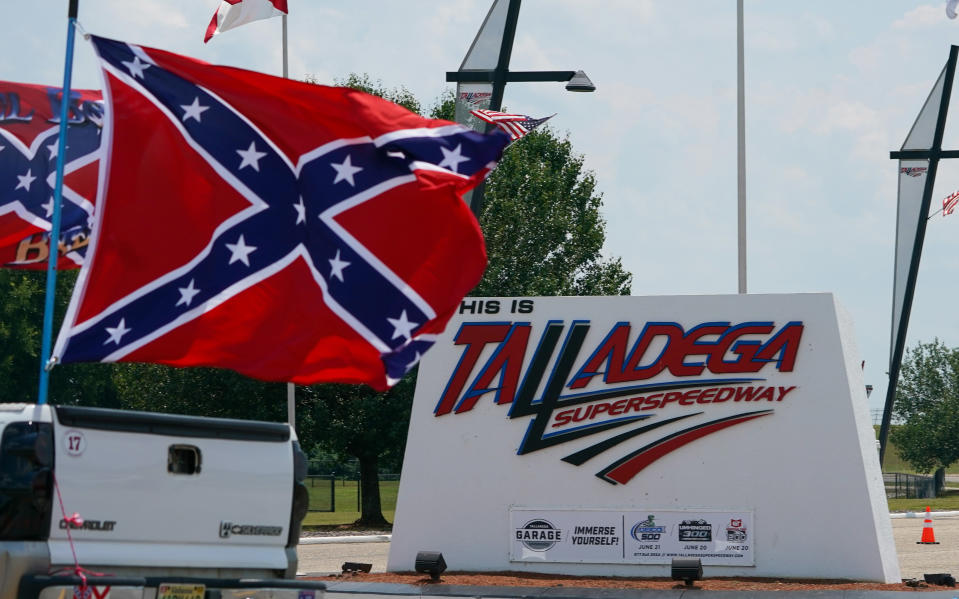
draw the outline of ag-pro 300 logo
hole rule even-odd
[[[766,384],[759,371],[793,372],[804,328],[802,321],[703,322],[687,329],[675,322],[616,323],[599,338],[588,320],[549,321],[534,344],[528,366],[524,366],[533,336],[531,322],[462,322],[453,343],[464,348],[435,408],[435,416],[468,413],[486,394],[492,394],[497,404],[510,404],[509,418],[533,417],[517,452],[521,455],[615,429],[597,443],[561,458],[576,467],[628,440],[645,434],[651,442],[617,459],[595,474],[611,484],[624,484],[657,459],[693,441],[729,427],[773,414],[768,406],[782,401],[798,387]],[[466,299],[461,304],[460,313],[498,314],[500,301]],[[710,419],[705,412],[718,406],[754,406],[758,401],[764,406]],[[534,312],[534,300],[511,300],[521,314]],[[685,428],[656,430],[683,421]],[[627,430],[624,426],[642,424]]]

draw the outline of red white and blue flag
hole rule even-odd
[[[130,361],[229,368],[258,379],[310,384],[320,382],[364,383],[383,390],[415,365],[482,274],[486,260],[482,234],[461,195],[488,174],[509,141],[500,131],[485,136],[459,124],[423,118],[387,101],[352,89],[319,86],[202,62],[167,52],[92,36],[105,77],[108,110],[103,133],[107,152],[90,253],[81,273],[53,354],[58,361]]]
[[[55,182],[62,89],[48,86],[0,82],[0,268],[44,269],[47,264]],[[70,94],[61,222],[58,268],[77,268],[82,263],[89,237],[96,191],[103,104],[100,92],[91,90],[72,90]]]
[[[222,32],[254,21],[273,17],[288,14],[287,0],[223,0],[214,14],[206,31],[204,42],[208,42],[214,36]]]
[[[535,128],[541,125],[550,119],[556,114],[539,119],[535,119],[526,115],[505,113],[503,112],[485,109],[470,110],[473,115],[482,120],[495,126],[508,134],[513,142],[525,136]]]

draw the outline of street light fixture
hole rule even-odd
[[[509,66],[518,18],[522,0],[494,0],[490,9],[458,71],[446,73],[446,82],[457,82],[455,121],[476,128],[482,127],[470,114],[470,109],[485,108],[496,111],[501,110],[504,91],[507,82],[567,82],[566,89],[572,92],[595,92],[595,86],[582,70],[556,71],[510,71]],[[485,185],[482,183],[469,194],[465,194],[464,199],[478,219],[481,212]]]
[[[595,86],[582,70],[577,70],[564,89],[571,92],[593,92],[596,88]]]

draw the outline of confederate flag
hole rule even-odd
[[[206,31],[204,42],[208,42],[214,36],[224,31],[258,20],[288,14],[287,0],[223,0],[214,14]]]
[[[0,81],[0,267],[30,269],[42,269],[47,267],[55,182],[62,89],[53,87]],[[89,237],[96,191],[103,104],[100,92],[92,90],[71,90],[68,108],[68,130],[65,156],[58,269],[77,268],[82,263]]]
[[[415,365],[486,268],[482,234],[460,195],[478,183],[495,164],[509,140],[501,131],[486,135],[446,121],[424,119],[390,102],[350,89],[319,86],[201,62],[168,52],[92,37],[104,74],[108,111],[103,132],[108,166],[100,191],[91,246],[53,355],[60,361],[131,361],[230,368],[254,378],[300,383],[335,382],[364,383],[383,390]]]

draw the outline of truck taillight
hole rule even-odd
[[[302,521],[308,512],[309,504],[309,495],[304,482],[307,472],[307,458],[295,439],[292,443],[293,459],[293,479],[293,494],[289,532],[287,547],[295,547],[298,543]]]
[[[49,423],[29,422],[11,422],[5,427],[0,441],[0,540],[44,540],[49,536],[53,491],[53,446],[52,427]]]

